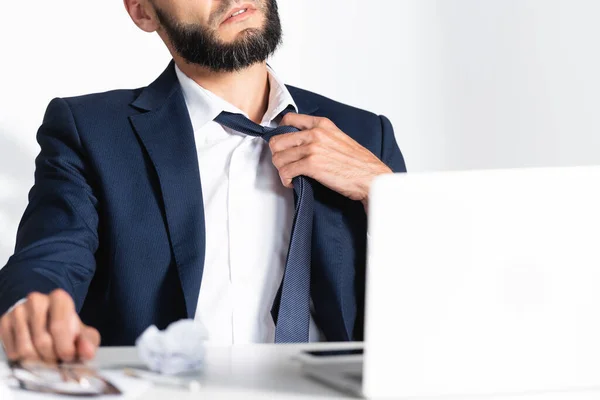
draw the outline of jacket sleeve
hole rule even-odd
[[[36,138],[41,150],[36,160],[35,183],[29,194],[29,203],[21,220],[18,230],[15,252],[4,268],[0,269],[0,315],[4,314],[12,305],[32,292],[47,293],[61,287],[72,296],[79,311],[82,305],[95,270],[95,253],[98,247],[98,222],[97,199],[90,185],[90,172],[85,160],[85,151],[80,140],[73,115],[66,100],[54,98],[49,105]]]
[[[382,140],[381,159],[394,173],[403,173],[407,172],[404,158],[395,138],[394,131],[391,123],[387,117],[381,115],[380,117],[382,128]]]

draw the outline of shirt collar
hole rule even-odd
[[[201,86],[187,76],[175,65],[176,74],[181,86],[194,131],[201,129],[204,125],[213,120],[223,111],[242,114],[248,117],[247,114],[225,100]],[[283,82],[275,73],[271,67],[267,65],[270,88],[268,107],[261,124],[265,126],[275,119],[283,110],[290,106],[297,112],[298,108],[287,88]]]

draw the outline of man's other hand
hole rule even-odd
[[[0,318],[0,339],[4,345],[7,357],[11,360],[40,360],[51,362],[60,360],[68,362],[79,360],[88,360],[93,358],[100,343],[100,334],[96,329],[83,324],[77,314],[73,300],[68,293],[61,289],[57,289],[48,295],[37,293],[30,294],[24,302],[19,304]]]

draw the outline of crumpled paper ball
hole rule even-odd
[[[209,338],[206,329],[199,321],[191,320],[180,320],[169,325],[166,330],[160,331],[153,325],[146,329],[136,341],[136,346],[140,358],[150,370],[161,374],[172,375],[191,372],[200,370],[203,364],[205,352],[204,342]]]

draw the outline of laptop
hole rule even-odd
[[[303,371],[309,376],[350,393],[367,398],[415,398],[435,396],[490,395],[600,388],[600,167],[572,167],[402,174],[379,177],[373,184],[370,201],[364,357],[361,348],[303,355]]]

